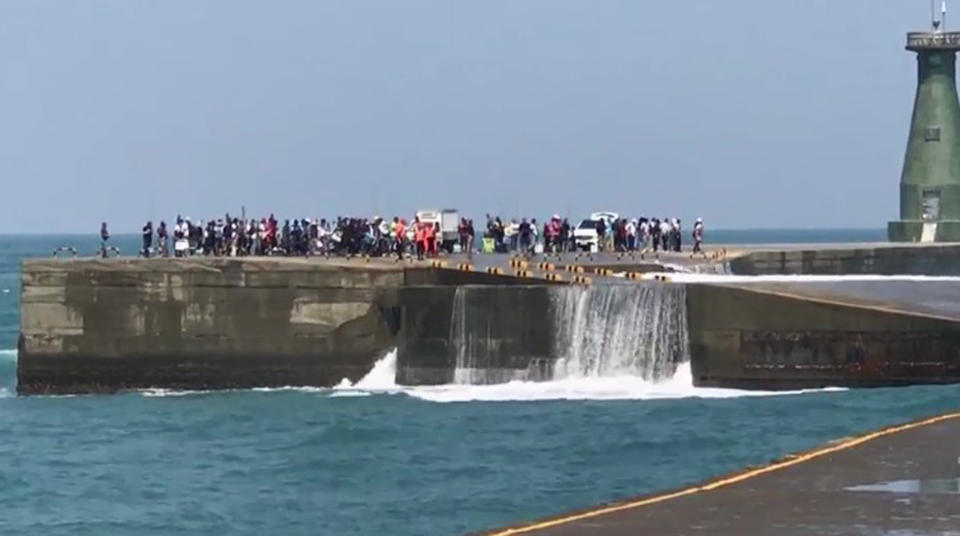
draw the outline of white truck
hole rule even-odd
[[[444,209],[440,210],[422,210],[417,212],[416,215],[421,221],[432,225],[436,223],[440,223],[439,249],[452,253],[454,252],[456,247],[459,243],[459,230],[460,218],[456,209]]]

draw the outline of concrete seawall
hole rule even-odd
[[[573,286],[545,280],[543,272],[516,277],[416,264],[318,259],[192,259],[28,260],[22,264],[21,325],[18,364],[18,391],[23,394],[102,392],[142,388],[213,389],[295,385],[329,386],[363,377],[386,352],[398,347],[397,382],[404,384],[480,383],[549,379],[561,375],[624,372],[653,380],[669,377],[677,363],[691,359],[696,385],[772,389],[835,385],[864,386],[960,382],[960,308],[944,305],[960,298],[950,282],[886,284],[792,282],[743,285],[677,284],[596,277],[591,286]],[[930,264],[946,270],[953,246],[939,246]],[[835,250],[830,258],[845,259],[845,250]]]
[[[960,382],[960,323],[952,319],[858,304],[853,304],[741,287],[694,284],[687,287],[690,348],[694,380],[697,385],[754,389],[784,389],[838,386],[858,387]]]
[[[883,244],[874,246],[842,247],[818,247],[814,248],[758,251],[747,252],[728,261],[732,273],[739,275],[795,274],[848,275],[878,274],[883,275],[960,275],[960,245],[952,244],[891,246]]]
[[[22,310],[18,365],[19,393],[93,392],[157,386],[198,389],[290,385],[333,385],[343,378],[358,379],[369,370],[373,362],[394,346],[400,315],[399,308],[385,306],[384,292],[403,285],[408,270],[401,266],[322,263],[301,260],[154,259],[149,261],[127,260],[95,261],[30,260],[22,264]]]

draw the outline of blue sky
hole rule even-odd
[[[420,208],[456,207],[479,219],[488,211],[505,215],[571,215],[610,209],[633,215],[704,217],[712,227],[881,227],[898,213],[898,184],[916,80],[914,56],[903,49],[906,31],[926,28],[929,3],[917,0],[652,1],[488,0],[481,2],[403,0],[308,0],[94,1],[4,0],[0,5],[0,169],[3,184],[1,232],[96,232],[100,220],[108,220],[115,232],[136,231],[145,219],[172,219],[178,212],[197,218],[240,212],[310,217],[354,214],[407,215]]]

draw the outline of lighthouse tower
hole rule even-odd
[[[888,235],[891,242],[911,242],[960,241],[960,112],[956,84],[956,53],[960,48],[960,32],[945,31],[946,5],[944,1],[940,19],[934,18],[930,31],[908,33],[906,49],[917,54],[918,68],[918,82],[910,131],[900,184],[900,220],[888,223]]]

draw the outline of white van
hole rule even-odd
[[[608,236],[611,231],[613,223],[619,219],[619,214],[612,212],[597,212],[590,215],[589,218],[583,219],[573,232],[576,246],[578,250],[590,252],[599,252],[599,236],[597,232],[597,225],[600,221],[604,222],[607,230]]]

